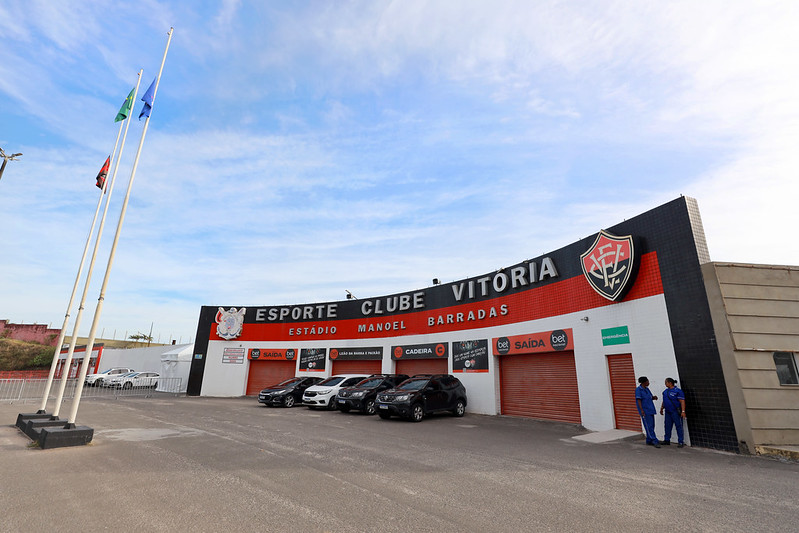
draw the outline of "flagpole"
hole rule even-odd
[[[115,235],[111,248],[105,274],[88,339],[87,344],[78,382],[82,384],[85,379],[89,359],[92,351],[105,297],[106,291],[115,254],[126,212],[133,183],[150,119],[150,114],[146,119],[129,181],[127,191],[123,202]],[[166,59],[174,28],[170,28],[164,53],[156,80],[152,98],[150,105],[152,110]],[[72,403],[72,407],[66,427],[73,429],[84,387],[78,386]]]
[[[122,141],[110,181],[106,180],[107,192],[107,197],[88,269],[81,300],[79,304],[69,348],[66,358],[52,417],[56,419],[58,418],[77,340],[81,320],[88,291],[106,219],[110,204],[116,177],[121,159],[130,123],[132,111],[126,120]],[[134,102],[141,80],[142,70],[140,69],[134,93]],[[76,385],[77,390],[81,392],[85,378],[85,371],[84,376]],[[83,364],[88,365],[88,358]],[[91,354],[91,349],[86,353]]]
[[[53,359],[39,409],[36,414],[42,414],[46,413],[46,405],[54,378],[56,368],[60,359],[60,355],[69,321],[70,315],[81,277],[99,213],[105,195],[107,184],[107,179],[101,189],[93,219],[87,237],[79,267],[73,286],[65,316],[56,345]],[[121,137],[123,124],[120,125],[111,157],[111,161],[113,161]]]

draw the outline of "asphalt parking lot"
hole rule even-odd
[[[592,444],[571,439],[582,431],[576,426],[521,419],[467,414],[464,418],[436,415],[417,424],[355,414],[261,407],[253,398],[216,399],[162,396],[148,399],[94,400],[82,403],[78,423],[95,428],[94,442],[85,447],[42,450],[30,446],[30,440],[14,426],[18,413],[36,410],[32,404],[0,404],[0,531],[242,531],[378,532],[631,531],[677,529],[683,531],[795,531],[799,512],[799,464],[760,457],[742,456],[695,448],[647,447],[640,440]]]

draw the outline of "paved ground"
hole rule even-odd
[[[418,424],[345,413],[259,407],[254,399],[160,398],[89,401],[82,403],[78,422],[95,428],[95,442],[85,447],[41,450],[29,446],[29,439],[13,426],[17,413],[31,411],[31,404],[0,405],[0,531],[84,531],[371,532],[663,531],[796,531],[799,514],[799,463],[672,446],[655,449],[635,440],[596,444],[571,438],[581,432],[574,426],[511,418],[468,415],[463,418],[436,416]]]

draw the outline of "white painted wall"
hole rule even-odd
[[[131,368],[136,371],[149,371],[160,372],[161,366],[161,355],[166,352],[177,348],[179,346],[165,345],[140,348],[124,349],[104,348],[100,361],[98,371],[101,372],[107,369],[115,367],[126,367]]]
[[[265,346],[265,343],[251,343],[232,341],[210,341],[205,362],[204,377],[202,387],[202,396],[228,397],[233,396],[242,396],[246,394],[247,373],[249,369],[249,360],[246,360],[246,350],[243,364],[223,363],[224,348],[242,348],[246,349]]]
[[[652,392],[661,397],[665,377],[672,377],[679,380],[664,297],[659,295],[561,316],[501,326],[435,334],[415,335],[377,339],[358,339],[311,342],[261,342],[211,341],[209,345],[201,395],[206,396],[240,396],[245,394],[249,360],[242,365],[221,363],[224,347],[261,348],[295,348],[298,354],[301,348],[314,348],[383,346],[382,372],[394,373],[395,363],[391,358],[391,346],[445,342],[476,339],[489,339],[489,350],[493,353],[492,338],[527,334],[562,329],[572,329],[578,384],[563,383],[564,387],[574,386],[579,394],[582,423],[587,429],[599,431],[615,428],[608,368],[606,355],[632,352],[636,376],[645,375],[650,378]],[[489,356],[489,373],[462,373],[454,374],[466,385],[468,396],[468,412],[493,415],[500,413],[500,397],[497,356]],[[601,329],[627,325],[630,335],[630,345],[602,346]],[[297,372],[298,375],[316,375],[328,378],[332,366],[328,359],[325,373]],[[655,418],[658,435],[662,436],[663,419],[659,415]],[[658,399],[655,407],[661,407]]]

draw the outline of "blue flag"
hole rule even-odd
[[[141,99],[144,103],[144,105],[141,111],[139,117],[139,121],[143,116],[150,117],[150,115],[153,103],[155,87],[156,79],[154,79],[150,86],[144,94]]]

